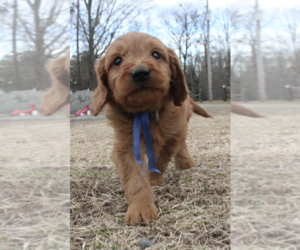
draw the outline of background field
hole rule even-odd
[[[230,133],[229,104],[202,105],[215,119],[206,119],[193,115],[190,121],[187,143],[192,156],[196,161],[196,167],[186,171],[181,172],[174,170],[172,161],[164,176],[165,184],[154,188],[160,217],[158,221],[138,226],[129,226],[122,222],[126,212],[127,206],[123,191],[114,165],[111,159],[111,152],[113,145],[113,129],[107,125],[107,121],[88,121],[71,123],[71,249],[140,249],[137,245],[141,237],[146,237],[152,241],[153,245],[150,249],[229,249],[230,218]]]
[[[70,129],[68,120],[53,121],[49,120],[47,121],[24,121],[0,122],[0,185],[1,189],[0,198],[0,221],[1,225],[0,230],[0,249],[6,250],[17,249],[27,250],[64,249],[69,249],[69,225],[70,221],[69,212],[69,208],[70,190],[69,185]]]
[[[232,230],[231,235],[232,249],[299,249],[300,243],[299,229],[300,225],[299,212],[300,202],[299,198],[300,186],[299,180],[300,162],[300,105],[286,102],[274,103],[263,103],[247,104],[248,107],[268,117],[267,119],[253,119],[236,115],[231,116],[231,210]]]

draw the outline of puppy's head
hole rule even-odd
[[[143,110],[154,109],[160,105],[163,98],[168,95],[172,95],[175,106],[180,106],[186,98],[188,94],[188,90],[185,81],[185,77],[180,65],[180,61],[173,50],[165,46],[159,39],[144,33],[134,32],[130,32],[119,37],[111,44],[107,51],[106,55],[97,62],[96,71],[98,79],[98,86],[94,94],[93,101],[93,112],[95,116],[100,112],[104,105],[110,98],[120,105],[125,111],[132,112],[138,112]]]

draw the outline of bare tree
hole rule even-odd
[[[82,9],[80,11],[80,25],[81,39],[85,48],[89,51],[89,88],[96,88],[96,78],[94,70],[94,64],[96,59],[101,57],[118,33],[122,29],[123,25],[134,20],[146,7],[149,0],[132,0],[121,2],[118,0],[102,0],[98,1],[88,0],[84,0]]]
[[[204,19],[204,12],[197,6],[190,4],[180,4],[178,9],[171,10],[167,11],[161,14],[160,18],[167,29],[168,34],[170,39],[171,47],[177,49],[180,60],[182,62],[183,70],[187,79],[188,86],[191,91],[192,95],[194,95],[196,91],[194,78],[196,73],[194,69],[195,60],[197,60],[200,58],[195,57],[194,51],[195,51],[194,45],[198,44],[198,37],[200,30],[200,26]]]
[[[219,9],[217,13],[218,13],[218,28],[219,26],[218,32],[219,30],[217,37],[218,44],[221,44],[221,48],[222,47],[220,51],[225,61],[225,83],[229,85],[230,85],[230,77],[231,71],[230,73],[231,67],[231,39],[230,26],[230,22],[231,14],[229,9],[225,8],[226,9]]]
[[[212,86],[211,63],[210,48],[210,13],[208,4],[208,0],[207,0],[206,11],[207,29],[207,39],[206,43],[207,59],[207,71],[208,85],[209,95],[209,99],[210,103],[213,99]]]
[[[159,16],[167,28],[171,47],[176,48],[182,64],[191,96],[197,100],[198,95],[201,100],[223,99],[224,91],[222,85],[230,86],[230,32],[229,28],[230,20],[230,14],[229,10],[220,10],[213,15],[209,16],[207,10],[204,5],[199,7],[191,4],[186,4],[175,10],[166,11]],[[212,30],[209,40],[208,35],[207,19],[209,18],[209,29]],[[211,58],[211,74],[208,74],[209,70],[209,58]],[[209,82],[209,75],[212,77]],[[210,48],[208,47],[210,42]],[[210,49],[210,54],[208,50]]]
[[[171,10],[161,14],[160,17],[165,25],[167,29],[173,46],[177,49],[179,53],[179,57],[183,64],[184,73],[186,73],[187,61],[189,52],[192,45],[197,40],[196,36],[199,32],[199,24],[203,22],[204,17],[200,10],[196,7],[191,4],[180,4],[178,9],[174,10]]]
[[[77,78],[77,85],[80,90],[81,82],[81,74],[80,63],[79,56],[80,58],[79,45],[79,33],[80,25],[79,27],[80,13],[80,2],[81,1],[77,0],[77,16],[76,33],[76,43],[77,59],[77,73],[78,71]]]
[[[256,51],[255,49],[256,55],[257,77],[259,92],[261,101],[265,101],[266,99],[266,92],[265,79],[263,63],[261,53],[261,47],[260,28],[260,18],[261,20],[258,4],[258,0],[256,0],[255,3],[255,7],[256,27]]]
[[[67,1],[56,0],[49,2],[41,0],[26,0],[30,11],[24,9],[22,13],[19,11],[18,20],[21,23],[23,36],[23,42],[26,42],[29,49],[33,50],[35,54],[33,61],[35,65],[35,75],[36,81],[34,85],[36,87],[41,86],[41,81],[47,79],[47,74],[45,70],[46,61],[51,58],[56,57],[62,53],[69,49],[69,23],[67,18],[65,22],[58,22],[59,17],[68,13],[67,5],[69,6]],[[44,87],[48,84],[45,82]]]
[[[1,26],[2,30],[1,35],[2,35],[1,42],[5,42],[9,43],[10,41],[12,42],[13,62],[14,62],[13,67],[14,71],[12,83],[16,87],[18,86],[17,85],[20,81],[20,76],[18,63],[17,52],[17,28],[18,24],[17,20],[18,12],[18,2],[19,1],[15,0],[13,2],[11,1],[3,1],[0,6],[0,14]],[[7,30],[9,33],[11,34],[7,34]]]
[[[234,73],[239,71],[243,72],[242,68],[247,66],[243,64],[247,64],[248,69],[247,74],[249,74],[247,77],[245,75],[240,77],[240,79],[235,82],[232,87],[234,92],[239,96],[241,96],[244,101],[246,101],[246,97],[245,93],[246,87],[246,82],[250,80],[250,78],[254,81],[258,84],[258,73],[257,63],[256,56],[257,58],[256,49],[257,44],[256,40],[255,17],[255,9],[252,8],[253,4],[250,8],[246,7],[243,12],[236,10],[231,10],[231,26],[233,30],[231,36],[234,42],[233,47],[235,52],[233,57],[232,68],[234,68]],[[249,51],[247,47],[250,47],[250,55],[244,51]],[[250,77],[250,71],[251,73],[253,70],[253,76]],[[230,75],[234,78],[235,73]],[[237,86],[237,82],[239,82],[239,86]],[[237,53],[238,48],[239,52]],[[245,79],[249,79],[246,81],[245,80]],[[240,80],[243,78],[244,80]],[[257,88],[259,85],[257,84]]]
[[[17,30],[17,25],[18,7],[18,1],[16,0],[14,0],[13,9],[13,17],[12,34],[13,52],[14,70],[15,71],[14,78],[14,82],[15,86],[20,83],[20,79],[19,66],[17,55],[17,40],[16,36]]]
[[[257,43],[260,39],[261,61],[263,61],[265,87],[264,88],[265,95],[267,95],[269,100],[276,100],[300,98],[300,79],[295,74],[299,73],[299,60],[300,58],[296,59],[300,50],[299,43],[300,36],[299,27],[299,10],[297,15],[297,9],[290,10],[280,9],[269,9],[256,15],[257,11],[252,4],[238,11],[231,11],[232,24],[231,26],[233,30],[232,35],[233,42],[232,69],[231,77],[233,81],[232,90],[236,91],[238,87],[245,100],[261,100],[261,96],[259,91],[258,76],[257,49]],[[261,37],[257,40],[256,24],[258,17],[261,30],[265,30],[268,32],[261,32]]]
[[[281,46],[287,55],[289,55],[291,63],[291,72],[295,85],[298,81],[298,85],[300,86],[300,33],[300,9],[291,9],[283,13],[277,13],[278,21],[278,25],[284,29],[286,36],[284,36],[280,33],[276,32],[277,34],[276,40],[280,43]]]

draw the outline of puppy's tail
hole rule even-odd
[[[198,115],[202,116],[206,118],[214,118],[211,116],[202,108],[196,103],[194,101],[191,97],[190,99],[190,103],[192,107],[193,112],[197,114]]]
[[[250,109],[244,107],[234,102],[231,102],[231,112],[237,114],[250,117],[257,118],[267,118],[257,113]]]

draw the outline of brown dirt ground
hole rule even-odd
[[[300,237],[299,233],[300,223],[299,211],[300,205],[299,195],[300,191],[300,184],[299,180],[300,168],[300,104],[284,103],[271,103],[257,104],[247,104],[248,107],[269,118],[267,119],[253,119],[236,115],[231,115],[231,214],[232,228],[231,235],[232,249],[242,250],[247,249],[300,249]]]
[[[70,130],[69,121],[65,120],[59,121],[28,121],[0,122],[0,185],[1,189],[0,196],[0,249],[6,250],[17,249],[29,250],[30,249],[38,250],[51,249],[69,249],[70,245],[69,240],[69,226],[70,220],[69,213],[70,199],[69,176],[69,166]]]
[[[114,165],[111,159],[111,153],[113,145],[113,129],[107,125],[107,121],[98,121],[72,122],[71,127],[71,249],[140,249],[137,245],[142,236],[152,240],[153,244],[149,249],[230,249],[230,117],[228,104],[203,106],[215,119],[205,119],[194,114],[190,120],[187,144],[192,156],[196,161],[196,167],[182,172],[174,170],[172,161],[164,175],[165,185],[153,188],[157,198],[156,204],[159,210],[159,220],[137,226],[129,226],[122,221],[126,212],[127,206],[123,191]]]

